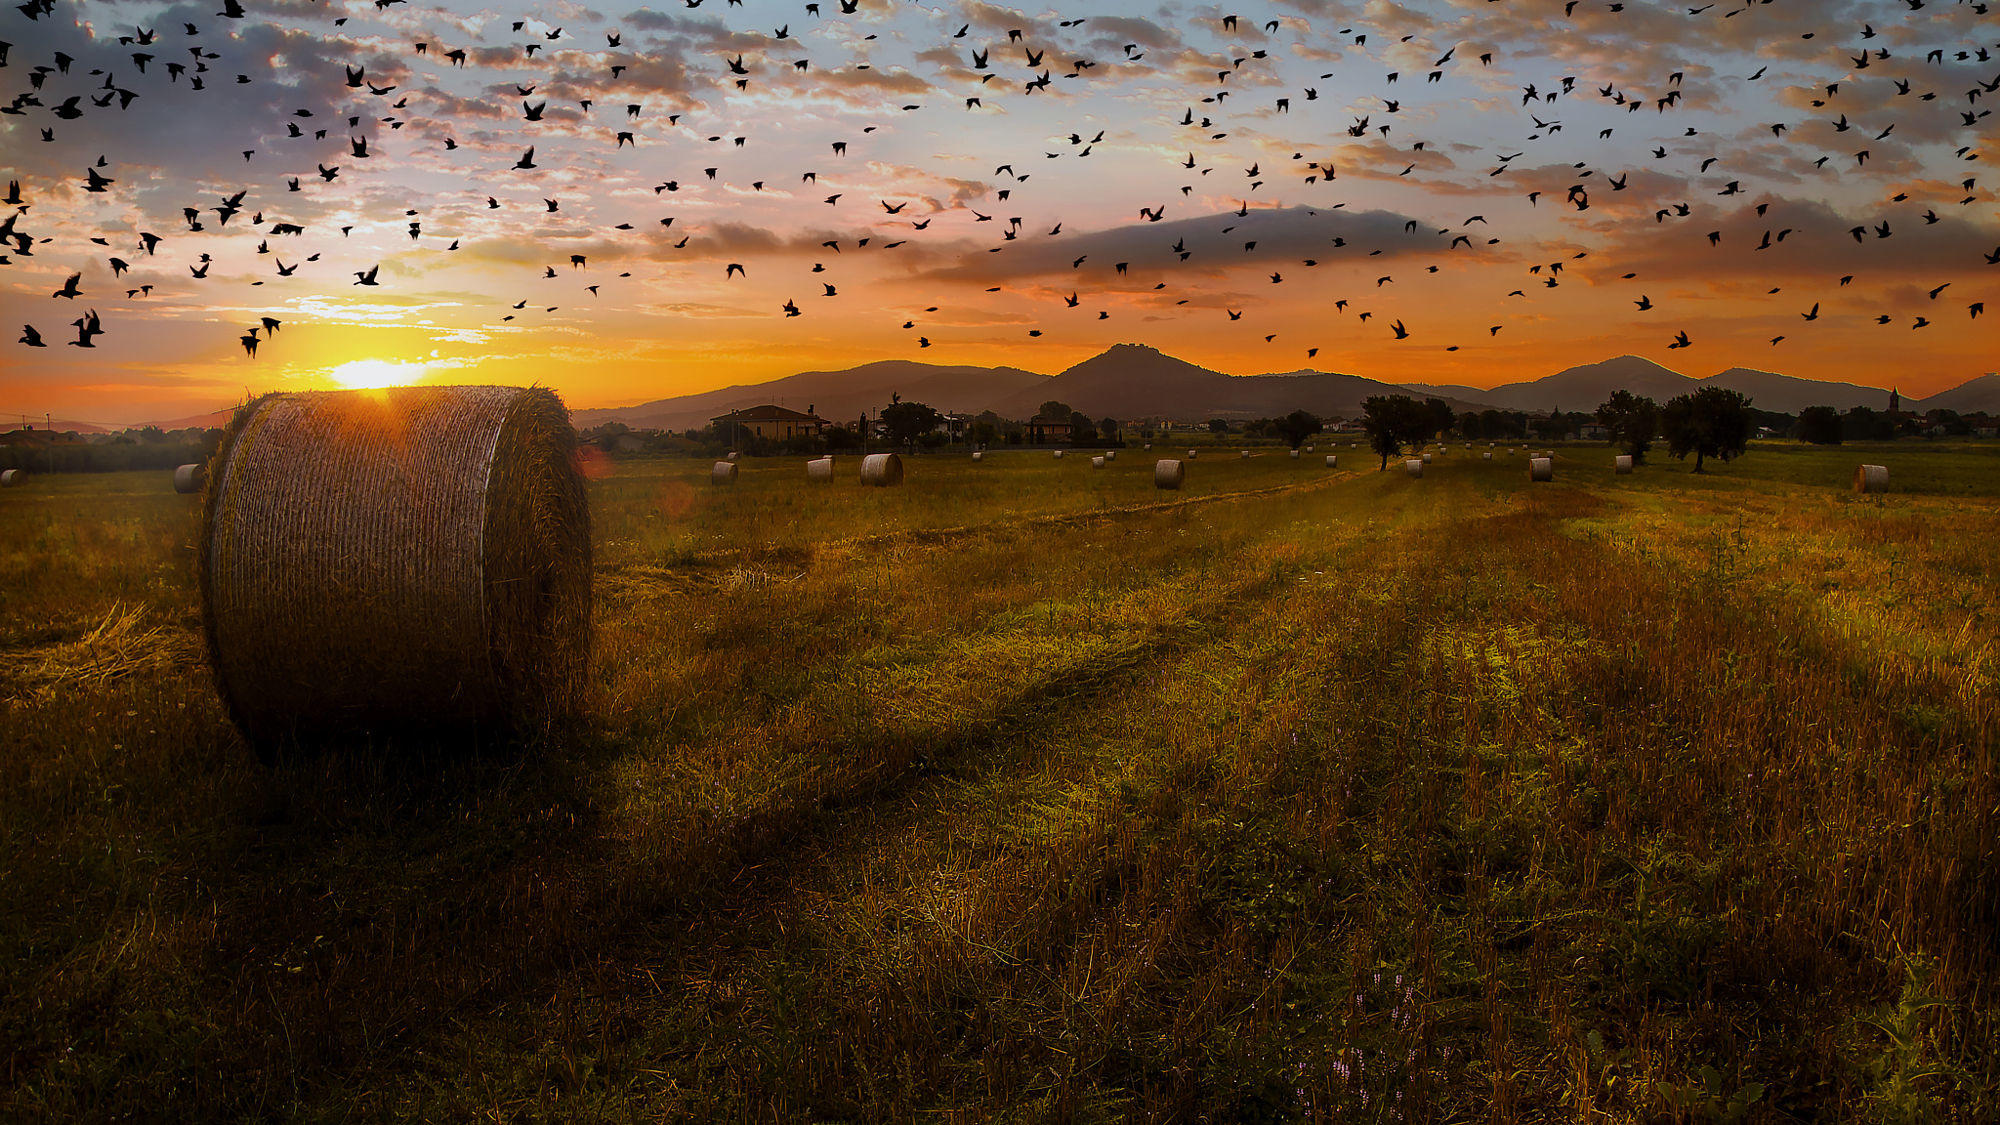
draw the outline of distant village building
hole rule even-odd
[[[772,404],[767,404],[740,410],[710,419],[713,426],[732,441],[747,438],[780,441],[796,437],[820,437],[828,423],[810,411],[802,413]]]
[[[1065,442],[1070,439],[1072,427],[1068,418],[1056,418],[1037,413],[1027,424],[1030,444],[1043,444],[1050,441]]]

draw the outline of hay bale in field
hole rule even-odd
[[[1115,461],[1117,456],[1117,450],[1107,450],[1104,455],[1103,455],[1106,461]]]
[[[903,464],[898,454],[891,453],[868,454],[862,461],[860,473],[862,483],[869,486],[880,487],[899,486],[903,478]]]
[[[260,751],[293,736],[321,737],[355,730],[503,728],[525,731],[574,711],[582,694],[589,649],[592,577],[589,513],[568,411],[548,389],[454,386],[268,395],[240,408],[222,438],[203,505],[198,573],[207,649],[224,709]]]
[[[1482,453],[1482,460],[1487,461],[1491,461],[1493,458],[1493,453],[1490,451],[1486,451]]]
[[[1408,459],[1405,463],[1406,472],[1408,476],[1415,478],[1422,478],[1424,469],[1424,462],[1419,459]]]
[[[1424,464],[1428,464],[1432,462],[1432,454],[1428,453],[1423,453],[1421,459]]]
[[[974,451],[971,455],[971,459],[976,462],[983,461],[983,451]]]
[[[1146,442],[1143,447],[1145,451],[1150,451],[1152,448],[1152,442]]]
[[[715,462],[712,467],[711,476],[711,483],[715,485],[730,485],[736,483],[738,472],[738,465],[727,460]]]
[[[827,456],[808,461],[806,466],[808,480],[812,482],[819,482],[830,483],[834,480],[835,466],[833,457]]]
[[[1098,455],[1091,458],[1091,464],[1094,469],[1101,469],[1107,464],[1105,455]]]
[[[739,461],[741,453],[733,451],[727,454],[726,460],[733,463]]]
[[[1548,482],[1553,480],[1553,466],[1552,459],[1547,457],[1538,457],[1530,459],[1530,478],[1532,482]]]
[[[173,473],[173,487],[176,492],[182,494],[191,494],[201,492],[206,476],[206,465],[198,463],[179,465]]]
[[[1870,493],[1886,491],[1889,480],[1888,469],[1884,465],[1862,464],[1857,466],[1853,479],[1853,490],[1860,493]]]
[[[1325,455],[1325,467],[1330,468],[1337,468],[1338,456],[1334,454]]]
[[[1633,471],[1633,458],[1629,455],[1617,455],[1614,460],[1614,473],[1618,475],[1630,475]]]
[[[1299,449],[1292,449],[1289,454],[1290,458],[1295,460],[1300,459],[1301,453]]]
[[[1181,460],[1161,459],[1156,462],[1154,483],[1157,490],[1179,490],[1184,480],[1184,464]]]
[[[1053,459],[1061,459],[1065,456],[1065,451],[1061,449],[1053,450]]]
[[[1241,459],[1250,459],[1252,455],[1251,451],[1246,449],[1240,452]]]
[[[1185,457],[1189,460],[1197,459],[1197,450],[1193,449],[1188,449]]]
[[[20,483],[22,476],[21,470],[15,469],[0,470],[0,487],[12,487]]]

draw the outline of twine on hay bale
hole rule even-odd
[[[860,475],[863,485],[878,487],[899,486],[903,478],[903,463],[896,453],[879,453],[865,456],[862,461]]]
[[[1407,475],[1414,478],[1422,478],[1424,469],[1424,462],[1419,459],[1408,459],[1405,463],[1405,467]]]
[[[205,482],[206,474],[206,465],[198,463],[179,465],[173,473],[173,486],[176,493],[191,494],[200,492]]]
[[[237,410],[212,461],[203,507],[198,574],[207,648],[224,708],[249,740],[262,747],[291,736],[319,736],[360,729],[501,727],[524,731],[575,711],[585,682],[591,621],[591,545],[588,508],[568,412],[553,391],[537,388],[457,386],[268,395]]]
[[[1106,463],[1106,458],[1103,454],[1091,457],[1091,464],[1094,469],[1101,469],[1105,467]]]
[[[1553,480],[1553,463],[1551,458],[1545,456],[1530,459],[1530,478],[1532,482],[1548,482]]]
[[[711,483],[717,485],[730,485],[736,482],[738,471],[738,467],[736,463],[728,461],[718,461],[713,464],[711,474]]]
[[[1337,468],[1338,455],[1333,454],[1325,455],[1325,467],[1330,468]]]
[[[1630,475],[1633,471],[1633,458],[1629,455],[1617,455],[1614,460],[1614,472],[1618,475]]]
[[[0,487],[12,487],[21,482],[21,471],[17,469],[0,470]]]
[[[806,465],[808,481],[831,483],[834,478],[834,459],[830,456],[809,460]]]
[[[1157,490],[1179,490],[1184,482],[1184,461],[1170,459],[1156,460],[1154,484]]]
[[[1886,490],[1889,482],[1889,474],[1886,466],[1869,464],[1862,464],[1857,466],[1853,479],[1853,490],[1860,493],[1882,492]]]

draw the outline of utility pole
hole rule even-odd
[[[45,436],[49,443],[48,450],[48,471],[52,476],[54,471],[54,447],[52,421],[52,412],[45,412],[45,421],[46,425]]]

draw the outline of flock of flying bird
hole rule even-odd
[[[647,57],[636,48],[625,48],[621,30],[603,31],[604,47],[582,47],[574,35],[535,19],[511,21],[512,40],[504,47],[448,45],[429,38],[410,42],[402,70],[383,80],[371,76],[365,60],[343,61],[345,102],[297,106],[277,140],[281,159],[302,171],[266,174],[268,155],[258,149],[264,130],[241,152],[252,182],[229,194],[183,203],[177,226],[161,228],[172,219],[157,214],[126,232],[88,237],[98,250],[74,250],[102,257],[117,280],[133,268],[133,260],[172,254],[177,234],[236,230],[257,241],[257,255],[271,257],[270,275],[286,279],[339,253],[329,231],[315,231],[314,249],[285,260],[284,241],[305,239],[308,225],[286,218],[286,202],[301,193],[337,191],[343,166],[394,158],[383,142],[408,125],[423,125],[394,147],[433,146],[441,153],[478,152],[439,128],[445,117],[424,118],[426,94],[415,87],[419,66],[456,70],[471,63],[508,71],[494,104],[504,95],[506,115],[519,118],[521,154],[508,168],[466,167],[461,207],[477,210],[533,208],[532,202],[501,199],[521,191],[540,201],[540,215],[562,214],[563,201],[537,191],[537,148],[548,146],[535,131],[551,126],[551,94],[536,95],[543,83],[575,95],[554,119],[563,125],[562,137],[599,136],[613,158],[627,160],[630,168],[659,168],[650,143],[679,135],[688,142],[743,148],[749,137],[684,126],[681,119],[697,111],[649,115],[643,96],[621,91],[625,73]],[[1419,181],[1432,148],[1424,141],[1391,136],[1426,86],[1437,83],[1453,67],[1483,69],[1493,65],[1493,53],[1451,45],[1419,72],[1382,71],[1380,90],[1362,99],[1368,111],[1337,123],[1304,126],[1336,142],[1332,154],[1315,160],[1294,152],[1291,169],[1265,166],[1271,158],[1224,162],[1231,125],[1224,109],[1231,97],[1242,107],[1271,89],[1270,72],[1252,78],[1273,64],[1269,49],[1248,48],[1239,34],[1251,18],[1225,15],[1207,30],[1231,44],[1227,65],[1215,69],[1212,89],[1193,91],[1189,102],[1158,122],[1187,154],[1162,171],[1174,186],[1163,188],[1170,200],[1141,206],[1131,223],[1141,230],[1166,218],[1173,191],[1184,199],[1222,193],[1208,185],[1226,180],[1241,203],[1231,211],[1194,216],[1171,227],[1181,232],[1171,243],[1163,237],[1148,261],[1091,262],[1090,253],[1079,254],[1069,264],[1079,282],[1063,300],[1063,308],[1082,308],[1092,284],[1131,285],[1134,270],[1157,275],[1150,292],[1165,293],[1174,285],[1172,266],[1215,251],[1212,245],[1190,247],[1189,221],[1218,240],[1269,207],[1250,202],[1260,189],[1284,174],[1325,195],[1343,171],[1356,171],[1343,163],[1342,137],[1360,143],[1351,153],[1407,152],[1408,165],[1399,174]],[[175,26],[134,27],[129,34],[94,41],[103,51],[86,73],[76,57],[59,50],[32,57],[0,40],[0,77],[14,87],[0,106],[0,127],[11,148],[33,139],[54,143],[60,130],[89,128],[88,117],[129,111],[135,102],[147,98],[226,99],[226,89],[259,81],[246,73],[225,74],[208,65],[226,58],[216,47],[230,48],[229,32],[256,17],[235,0],[215,0],[221,7],[206,25],[175,19]],[[2000,92],[2000,67],[1961,90],[1931,89],[1908,77],[1875,77],[1892,57],[1885,35],[1871,23],[1840,29],[1841,37],[1859,45],[1837,50],[1837,78],[1805,91],[1813,114],[1828,127],[1812,135],[1857,140],[1844,152],[1822,151],[1810,166],[1831,176],[1867,165],[1872,145],[1886,142],[1903,122],[1874,112],[1865,126],[1842,107],[1860,86],[1878,84],[1896,91],[1884,104],[1907,106],[1906,114],[1944,114],[1962,139],[1953,157],[1969,165],[1980,158],[1978,140],[1991,121],[1990,96]],[[870,233],[826,240],[805,281],[815,297],[832,298],[841,293],[827,263],[846,251],[886,252],[926,235],[940,217],[961,237],[995,231],[985,250],[1004,255],[1038,240],[1063,237],[1060,220],[1042,235],[1000,212],[1018,207],[1032,173],[1019,170],[1033,154],[1016,154],[995,166],[986,198],[963,198],[921,214],[909,214],[914,200],[879,199],[867,205]],[[1055,75],[1064,62],[1061,42],[1034,42],[1035,20],[1022,19],[1029,27],[976,32],[969,21],[941,44],[962,58],[951,77],[962,86],[963,112],[977,117],[1003,98],[1031,98],[1057,90]],[[1519,92],[1523,137],[1494,151],[1489,180],[1497,183],[1534,144],[1562,133],[1561,105],[1566,99],[1589,98],[1652,123],[1684,110],[1683,73],[1666,74],[1659,89],[1645,94],[1610,84],[1592,87],[1570,74],[1524,85]],[[1298,253],[1299,266],[1269,271],[1269,285],[1328,263],[1411,251],[1435,256],[1424,272],[1438,274],[1446,256],[1499,244],[1483,215],[1473,215],[1456,227],[1424,228],[1414,219],[1404,225],[1404,242],[1393,246],[1350,246],[1344,236],[1332,235],[1310,246],[1286,244],[1280,250]],[[1944,221],[1937,207],[1971,207],[1992,197],[1969,172],[1952,178],[1958,185],[1958,199],[1940,199],[1936,190],[1897,192],[1893,212],[1849,230],[1802,229],[1774,223],[1753,246],[1728,247],[1750,256],[1791,240],[1851,240],[1860,245],[1889,239],[1908,226],[1929,226]],[[734,50],[720,54],[708,79],[723,101],[778,76],[798,77],[814,65],[810,57],[782,58],[805,49],[788,23],[764,32],[764,50]],[[1529,204],[1580,213],[1628,188],[1633,170],[1575,163],[1560,194],[1550,187],[1522,192]],[[55,238],[35,229],[33,203],[14,179],[3,202],[8,212],[0,224],[0,266],[27,268]],[[1701,158],[1693,177],[1712,177],[1702,188],[1731,207],[1747,205],[1739,214],[1765,217],[1773,201],[1750,202],[1755,196],[1722,153]],[[41,190],[103,195],[134,189],[145,178],[144,170],[122,171],[103,153],[71,183]],[[765,192],[766,179],[736,185],[718,181],[718,165],[661,177],[650,192],[663,200],[681,192],[730,187]],[[2000,44],[1966,43],[1928,50],[1923,63],[1936,70],[1957,64],[1953,73],[1986,67]],[[1525,299],[1533,288],[1556,289],[1587,250],[1525,267],[1529,277],[1503,299]],[[1318,86],[1289,89],[1256,106],[1265,122],[1305,118],[1304,106],[1322,101]],[[1103,63],[1084,57],[1068,58],[1062,81],[1083,82],[1096,67],[1147,67],[1148,48],[1128,42],[1114,59]],[[652,231],[651,255],[666,260],[705,234],[664,215]],[[414,249],[442,254],[460,250],[462,235],[425,233],[431,216],[411,207],[404,216]],[[1107,140],[1105,130],[1079,129],[1059,138],[1045,159],[1088,157]],[[1372,30],[1351,28],[1314,38],[1321,51],[1338,48],[1344,58],[1367,59]],[[1736,0],[1735,8],[1706,4],[1686,8],[1687,19],[1729,19],[1753,14],[1774,0]],[[811,189],[824,205],[838,210],[854,192],[819,184],[819,169],[796,169],[800,193]],[[251,357],[280,330],[281,319],[263,314],[244,327],[238,341]],[[76,335],[67,345],[90,349],[106,331],[96,306],[69,322]],[[58,270],[65,279],[48,298],[75,308],[85,295],[83,271],[72,262]],[[1650,217],[1658,229],[1713,211],[1685,199],[1664,204]],[[533,267],[540,280],[555,280],[588,267],[588,254],[573,253]],[[215,259],[205,252],[181,263],[187,274],[171,287],[182,295],[204,282]],[[849,145],[864,146],[879,126],[869,125],[856,136],[827,141],[826,158],[832,166],[849,159]],[[29,0],[13,9],[31,23],[61,20],[58,0]],[[1580,5],[1616,14],[1625,5],[1608,0],[1549,0],[1550,15],[1574,16]],[[586,91],[570,68],[585,52],[609,59]],[[551,314],[561,306],[523,296],[494,311],[501,322],[513,321],[532,304]],[[1274,18],[1254,21],[1262,33],[1247,40],[1267,43],[1286,30],[1299,31],[1300,21]],[[351,286],[372,287],[385,284],[379,263],[348,271]],[[1893,0],[1884,11],[1910,19],[1926,19],[1926,0]],[[1341,274],[1380,294],[1395,280],[1392,273],[1367,270],[1366,275]],[[716,285],[727,285],[749,276],[745,262],[720,260]],[[47,347],[42,329],[28,322],[17,342],[26,347]],[[164,280],[122,287],[127,300],[145,300]],[[1091,16],[1059,21],[1055,31],[1088,35]],[[785,318],[804,317],[807,309],[793,296],[772,312]],[[1322,304],[1337,315],[1345,315],[1354,301],[1328,293]],[[1642,314],[1658,307],[1639,283],[1631,303]],[[636,225],[626,221],[596,233],[611,238],[631,238]],[[1726,237],[1720,229],[1683,235],[1721,248]],[[1699,129],[1677,123],[1667,134],[1680,142],[1701,137]],[[1767,126],[1775,142],[1798,133],[1794,123],[1780,122]],[[801,19],[816,21],[832,18],[818,3],[805,3]],[[339,44],[348,18],[329,15],[331,42]],[[1989,252],[1968,246],[1964,253],[1982,255],[1987,266],[2000,265],[2000,245]],[[1762,69],[1743,77],[1716,77],[1719,84],[1760,82],[1766,75]],[[1411,331],[1399,316],[1386,326],[1396,340],[1411,338]],[[1652,162],[1671,158],[1667,141],[1647,145]],[[862,0],[833,0],[842,16],[859,14]],[[1803,325],[1819,321],[1822,301],[1798,311]],[[1333,216],[1344,203],[1315,204],[1307,214]],[[1847,287],[1856,275],[1829,272],[1827,286]],[[1672,336],[1669,349],[1694,345],[1684,329]],[[1964,314],[1977,318],[1984,310],[1983,300],[1967,303]],[[1987,5],[1960,0],[1959,5],[1985,17]],[[1224,309],[1230,322],[1241,321],[1248,309]],[[373,0],[378,12],[408,0]],[[1244,253],[1255,251],[1258,241],[1236,235],[1243,244]],[[913,316],[900,324],[906,332],[923,327]],[[741,0],[709,0],[726,12]],[[1950,282],[1930,290],[1929,300],[1938,301]],[[608,281],[580,287],[595,297]],[[594,126],[598,113],[616,119],[608,126]],[[1931,317],[1917,316],[1912,328],[1930,327]],[[1638,272],[1625,272],[1616,281],[1639,282]],[[1375,313],[1356,307],[1358,321],[1367,322]],[[1389,32],[1399,46],[1417,37]],[[682,0],[688,10],[700,8],[705,0]],[[1603,128],[1597,139],[1610,142],[1614,129]],[[929,336],[917,335],[917,347],[930,347]],[[924,106],[905,103],[899,110],[913,113]],[[338,227],[341,239],[354,230],[351,224]],[[1097,320],[1110,319],[1109,309],[1097,309]],[[1318,344],[1305,348],[1308,358],[1319,354]],[[867,0],[871,7],[902,0]],[[1897,318],[1881,313],[1879,323],[1890,324]],[[647,137],[646,125],[665,124]],[[1495,323],[1487,333],[1496,336],[1503,326]],[[301,18],[290,8],[286,19]]]

